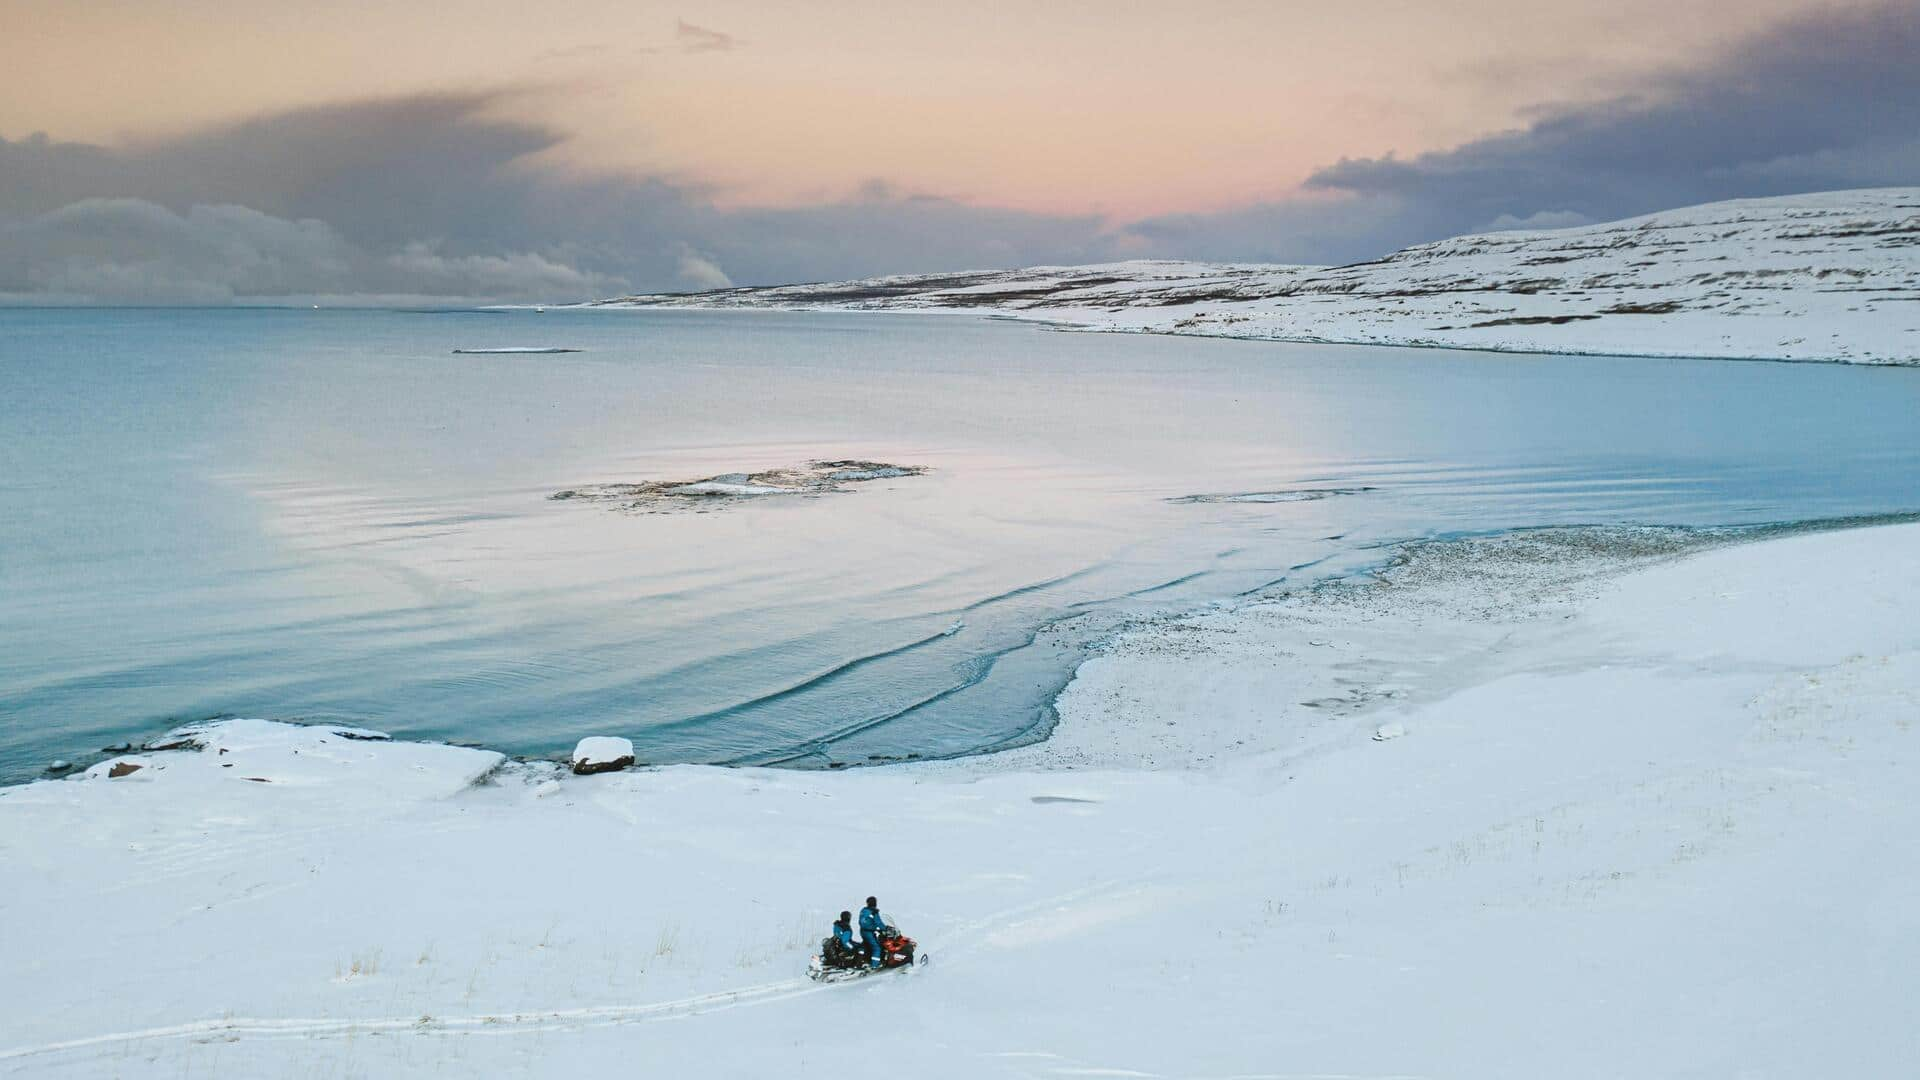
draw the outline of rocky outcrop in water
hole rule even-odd
[[[714,509],[758,498],[788,496],[816,496],[844,493],[853,485],[872,481],[921,475],[928,471],[923,467],[850,459],[812,461],[803,466],[746,473],[726,473],[697,479],[592,485],[556,492],[548,498],[555,500],[580,500],[612,504],[619,509],[643,512]]]

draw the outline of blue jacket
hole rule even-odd
[[[876,909],[863,907],[859,914],[859,924],[863,937],[877,937],[879,933],[885,926],[884,918]]]
[[[853,948],[853,940],[851,928],[842,926],[836,922],[833,927],[833,935],[842,946],[850,950]]]

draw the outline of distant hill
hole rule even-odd
[[[1376,261],[1333,267],[1155,261],[885,277],[846,282],[623,297],[587,306],[959,311],[984,311],[1094,330],[1168,333],[1336,343],[1435,346],[1508,351],[1687,356],[1920,365],[1920,188],[1885,188],[1726,201],[1567,230],[1489,232],[1410,247]]]

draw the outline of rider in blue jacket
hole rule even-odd
[[[880,931],[887,925],[878,908],[876,897],[869,896],[866,900],[866,906],[860,911],[859,922],[863,947],[867,948],[870,968],[878,968],[882,965],[883,949],[880,939]]]
[[[852,915],[847,911],[842,911],[838,919],[833,925],[833,935],[845,953],[852,954],[855,950],[852,933],[851,923]]]

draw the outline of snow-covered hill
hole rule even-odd
[[[1889,364],[1920,364],[1920,188],[1887,188],[1720,202],[1580,228],[1471,235],[1405,249],[1376,261],[1332,268],[1155,261],[877,278],[860,281],[617,298],[592,306],[961,311],[987,311],[1093,329],[1365,344],[1419,345],[1515,351],[1634,355],[1672,355]]]
[[[1920,951],[1919,831],[1920,524],[1722,545],[1672,529],[1540,532],[1419,545],[1373,576],[1141,625],[1083,668],[1060,703],[1061,726],[1049,742],[988,758],[830,772],[678,766],[585,776],[458,747],[387,741],[370,732],[239,720],[196,727],[190,746],[99,762],[83,777],[0,789],[0,1077],[786,1077],[1056,1080],[1091,1077],[1557,1078],[1910,1076],[1920,1045],[1911,1007]],[[871,893],[932,956],[928,967],[846,984],[810,984],[802,972],[835,913]]]

